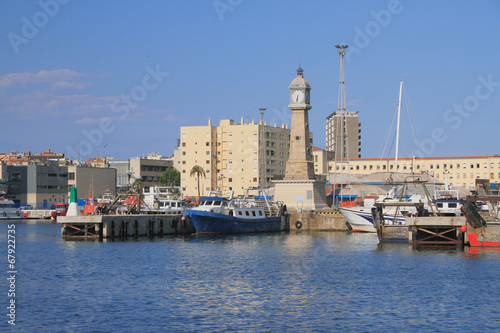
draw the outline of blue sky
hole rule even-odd
[[[299,60],[311,87],[310,129],[314,132],[314,146],[325,148],[325,119],[337,106],[339,59],[335,44],[349,44],[345,68],[348,109],[358,111],[362,127],[362,157],[380,157],[389,136],[385,157],[393,139],[390,129],[396,108],[400,80],[405,81],[401,126],[400,156],[450,156],[499,154],[500,98],[500,23],[500,1],[261,1],[237,0],[175,1],[70,1],[66,0],[16,1],[9,0],[0,2],[0,106],[2,121],[0,152],[14,150],[40,152],[48,148],[75,158],[78,145],[82,158],[103,155],[125,158],[157,152],[167,156],[173,153],[181,126],[206,125],[210,117],[215,124],[221,119],[260,118],[258,108],[267,108],[265,119],[270,123],[290,123],[288,85],[295,76]]]

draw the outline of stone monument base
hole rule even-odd
[[[314,180],[284,180],[274,181],[275,185],[275,194],[274,201],[282,201],[286,204],[288,209],[302,210],[320,210],[328,207],[326,200],[326,196],[325,187],[326,181],[312,179]]]

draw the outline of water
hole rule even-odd
[[[7,224],[16,223],[16,256],[18,273],[16,279],[16,330],[24,332],[342,332],[414,332],[499,331],[500,313],[498,292],[500,269],[500,251],[450,248],[415,249],[405,244],[379,245],[375,234],[348,234],[341,232],[309,232],[214,236],[169,236],[152,240],[145,239],[111,242],[62,241],[58,225],[5,221],[0,224],[2,235],[7,235]],[[5,299],[1,325],[2,331],[13,331],[6,318],[8,301],[6,278],[0,286]],[[2,248],[7,258],[6,237],[2,237]],[[7,262],[4,258],[4,276],[7,277]]]

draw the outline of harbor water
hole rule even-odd
[[[492,332],[500,330],[500,299],[498,295],[500,268],[500,251],[463,248],[415,248],[407,244],[379,244],[376,234],[350,234],[343,232],[303,232],[208,236],[184,235],[110,241],[67,241],[60,238],[61,226],[44,221],[1,221],[4,277],[0,286],[3,297],[2,331],[37,332],[384,332],[443,332],[474,331]],[[16,264],[15,295],[15,326],[8,323],[9,290],[7,254],[8,225],[15,225],[15,254]]]

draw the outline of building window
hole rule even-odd
[[[206,160],[206,164],[210,164],[210,160]]]
[[[68,172],[68,180],[75,180],[75,174],[74,172],[70,172],[69,174]]]
[[[206,146],[210,146],[210,142],[206,142]]]
[[[186,147],[186,143],[184,142],[182,142],[181,146],[184,147]]]
[[[185,159],[183,162],[182,160],[182,164],[185,165],[186,163]]]
[[[228,178],[228,182],[232,182],[232,178]]]
[[[253,182],[257,182],[257,178],[253,178]]]

